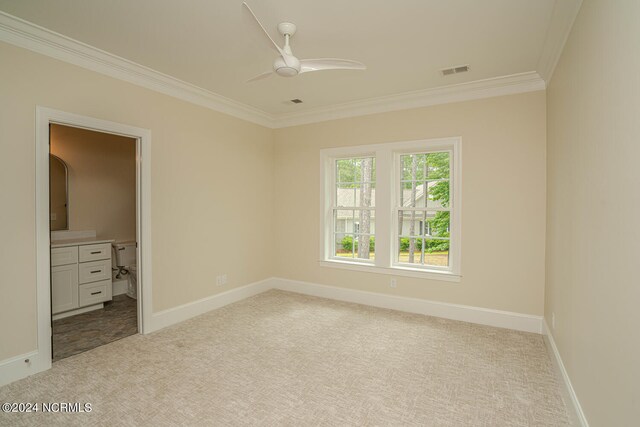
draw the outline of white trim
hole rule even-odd
[[[256,108],[228,98],[86,44],[9,14],[0,11],[0,41],[33,51],[78,66],[232,116],[270,128],[279,128],[343,118],[485,98],[543,90],[545,86],[544,80],[534,71],[519,74],[503,76],[459,84],[409,92],[283,114],[271,114]]]
[[[406,268],[399,266],[395,266],[392,268],[383,267],[359,262],[353,262],[332,259],[318,262],[321,267],[325,267],[364,272],[375,274],[383,274],[387,275],[409,277],[435,280],[453,282],[461,282],[462,275],[458,275],[445,271],[428,270],[413,268]]]
[[[572,417],[573,424],[576,424],[576,420],[581,427],[589,427],[589,424],[583,411],[561,357],[550,329],[545,319],[543,322],[545,343],[547,344],[547,349],[554,366],[559,373],[563,380],[563,390],[564,394],[563,398],[565,402],[570,401],[571,405],[566,405]]]
[[[35,52],[149,89],[201,106],[267,127],[272,127],[272,116],[258,109],[222,96],[102,50],[50,30],[4,12],[0,11],[0,40]]]
[[[561,56],[565,45],[582,4],[582,0],[562,0],[556,2],[552,13],[551,22],[547,31],[545,43],[537,67],[539,73],[541,77],[545,81],[547,86],[551,81],[554,71]]]
[[[25,377],[35,374],[44,370],[42,365],[47,363],[45,362],[37,350],[13,357],[0,362],[0,387]]]
[[[535,72],[528,72],[519,74],[504,76],[464,83],[374,98],[296,112],[277,115],[273,123],[273,127],[282,128],[324,121],[416,108],[515,94],[544,90],[546,86],[544,80]]]
[[[540,334],[542,330],[542,316],[538,316],[442,302],[370,292],[280,278],[273,278],[272,287],[277,289],[337,300],[383,308],[461,321]]]
[[[139,135],[144,132],[144,136],[139,136],[136,145],[136,186],[137,190],[136,195],[136,243],[136,259],[137,269],[136,288],[138,311],[138,331],[143,334],[151,333],[148,327],[153,310],[152,305],[153,290],[152,285],[152,254],[151,193],[151,130],[137,129]]]
[[[137,205],[138,242],[140,258],[138,273],[141,277],[138,279],[140,300],[138,304],[139,331],[148,334],[147,327],[152,311],[151,250],[151,167],[150,163],[151,143],[151,134],[149,130],[38,106],[35,113],[36,119],[35,152],[36,156],[36,246],[37,313],[37,355],[33,358],[31,374],[51,368],[51,317],[50,294],[50,246],[49,223],[49,123],[55,123],[132,137],[138,139],[137,150],[139,176],[137,182]]]
[[[271,289],[271,283],[273,279],[269,278],[207,297],[185,304],[165,310],[153,314],[150,327],[151,332],[176,324],[205,313],[258,294]]]

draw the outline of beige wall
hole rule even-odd
[[[152,160],[151,181],[153,273],[153,310],[158,311],[196,300],[225,290],[269,277],[272,273],[272,220],[273,132],[268,129],[15,47],[0,43],[0,157],[0,193],[2,197],[2,219],[0,227],[3,242],[0,249],[0,361],[36,349],[35,155],[35,109],[38,105],[149,129],[152,133]],[[215,274],[228,273],[229,283],[218,288],[215,284]]]
[[[53,124],[50,128],[50,152],[62,159],[68,165],[69,183],[69,230],[95,230],[98,238],[114,239],[118,241],[136,240],[136,140],[132,138]]]
[[[547,274],[545,316],[550,327],[553,313],[557,324],[552,333],[583,409],[591,426],[636,426],[640,417],[640,335],[637,330],[640,323],[640,289],[637,269],[640,256],[640,1],[585,0],[564,50],[548,91],[548,185]]]
[[[275,188],[276,276],[342,287],[539,315],[543,313],[545,218],[545,92],[531,93],[332,121],[275,130]],[[400,277],[396,289],[389,288],[389,276],[319,267],[319,152],[320,148],[444,137],[462,136],[462,281],[458,283]]]

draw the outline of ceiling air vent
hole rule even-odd
[[[290,100],[292,103],[297,104],[304,102],[300,99],[297,98],[295,99]]]
[[[469,71],[469,65],[461,65],[463,66],[458,66],[445,69],[442,69],[441,72],[443,76],[447,76],[465,72]]]

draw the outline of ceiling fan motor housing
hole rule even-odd
[[[274,71],[279,75],[285,77],[292,77],[297,75],[300,71],[300,61],[296,58],[292,56],[288,56],[289,65],[285,62],[283,58],[281,57],[276,58],[273,65]]]

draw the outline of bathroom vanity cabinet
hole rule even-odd
[[[89,241],[51,245],[51,287],[52,313],[56,319],[104,307],[103,302],[112,300],[112,288],[111,241]]]

